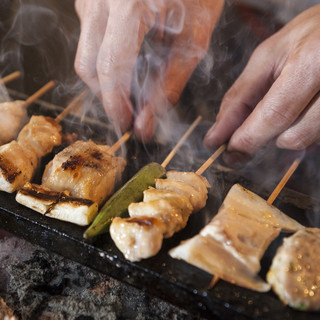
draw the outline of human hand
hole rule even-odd
[[[152,137],[156,127],[157,117],[161,116],[173,105],[177,102],[190,76],[199,62],[205,55],[210,42],[212,31],[221,13],[223,5],[223,0],[99,0],[92,1],[76,0],[76,8],[81,24],[81,32],[75,62],[75,68],[78,74],[90,88],[102,101],[106,112],[110,119],[124,131],[128,129],[134,121],[134,132],[140,140],[149,141]]]
[[[227,163],[233,165],[237,162],[241,162],[254,154],[267,143],[272,141],[280,148],[295,150],[302,150],[320,138],[320,101],[319,97],[320,83],[320,4],[300,14],[278,32],[266,40],[256,48],[243,72],[226,94],[222,102],[215,124],[208,132],[204,140],[205,147],[215,148],[228,141],[227,151],[223,158]]]

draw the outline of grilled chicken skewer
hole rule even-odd
[[[61,144],[61,127],[57,120],[50,117],[40,116],[32,116],[28,124],[23,127],[16,140],[14,140],[4,145],[0,146],[0,190],[11,193],[21,188],[26,183],[31,181],[36,171],[40,159],[45,155],[51,152],[54,147]],[[79,97],[78,97],[66,108],[69,109]]]
[[[108,232],[111,224],[115,217],[121,217],[127,215],[128,211],[128,207],[131,203],[143,200],[143,193],[149,186],[155,186],[155,179],[158,178],[164,177],[166,172],[165,167],[171,160],[175,156],[176,152],[192,132],[201,120],[203,118],[199,115],[179,140],[176,145],[166,158],[161,165],[155,162],[151,162],[143,167],[117,191],[113,194],[103,206],[94,221],[83,234],[84,238],[92,240],[100,234]]]
[[[98,145],[91,141],[76,141],[56,155],[53,160],[48,163],[43,174],[41,186],[28,183],[17,193],[16,198],[17,202],[48,216],[80,225],[86,225],[90,223],[96,215],[99,207],[112,192],[116,184],[120,181],[122,173],[127,163],[124,158],[114,156],[115,147],[110,147],[106,145]],[[125,135],[127,139],[131,135]]]
[[[210,223],[201,230],[199,234],[188,240],[183,242],[177,247],[172,249],[169,253],[173,258],[182,259],[214,275],[213,284],[220,278],[238,285],[254,290],[262,292],[270,290],[270,285],[257,276],[260,269],[260,260],[269,244],[279,235],[280,231],[289,232],[293,232],[303,229],[303,226],[283,213],[272,205],[276,196],[281,190],[297,166],[300,160],[294,162],[267,201],[250,191],[237,184],[231,188],[220,208],[216,216],[212,219]]]
[[[17,139],[0,147],[0,190],[11,193],[19,189],[27,182],[31,181],[35,173],[39,161],[43,156],[52,151],[53,147],[61,144],[61,126],[55,122],[55,120],[49,117],[39,116],[32,116],[29,123],[20,131]]]
[[[207,188],[210,186],[206,179],[192,172],[187,172],[167,171],[167,179],[156,179],[156,187],[145,190],[144,195],[143,202],[135,203],[130,204],[128,208],[130,218],[115,218],[111,224],[110,229],[110,233],[111,237],[120,251],[124,254],[125,258],[131,261],[137,261],[148,258],[157,254],[162,245],[163,239],[171,236],[186,226],[189,217],[192,212],[199,210],[205,205],[207,197]]]
[[[67,221],[81,225],[86,225],[90,223],[95,215],[98,205],[102,204],[111,193],[116,183],[120,180],[121,174],[126,164],[124,159],[119,157],[114,157],[113,154],[131,135],[127,132],[121,139],[114,144],[111,148],[107,146],[97,146],[91,141],[87,142],[79,141],[65,149],[52,160],[46,167],[42,181],[42,186],[29,184],[25,186],[17,193],[16,200],[20,203],[48,216]],[[69,208],[65,205],[68,199],[64,194],[61,206],[57,192],[67,192],[70,197],[75,197],[92,201],[92,204],[82,205],[82,211],[78,214],[68,213]],[[179,142],[181,144],[192,130],[189,129]],[[191,126],[194,128],[201,118],[200,118]],[[131,190],[131,197],[133,192],[138,190]],[[49,190],[53,190],[51,195]],[[73,203],[74,199],[69,201]]]
[[[120,251],[124,254],[125,258],[131,261],[137,261],[148,258],[157,254],[161,247],[164,238],[170,237],[176,232],[184,228],[191,213],[198,211],[205,206],[207,198],[207,190],[210,186],[207,180],[197,173],[191,172],[186,172],[168,171],[165,179],[156,179],[155,188],[150,188],[144,191],[143,202],[135,203],[130,204],[128,208],[130,218],[115,218],[110,227],[110,233],[111,237]],[[224,151],[225,145],[216,151],[212,157],[217,158]],[[206,162],[206,168],[213,162]],[[203,173],[205,169],[198,169]]]
[[[29,105],[41,96],[54,87],[55,83],[51,81],[44,86],[27,99],[26,101],[20,100],[11,101],[0,103],[0,126],[1,130],[0,137],[0,145],[8,143],[17,137],[19,130],[28,122],[27,108]]]

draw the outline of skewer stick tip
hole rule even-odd
[[[226,144],[224,144],[220,146],[208,159],[196,172],[199,175],[203,174],[204,172],[226,149]]]
[[[56,84],[55,81],[52,80],[38,90],[28,98],[25,102],[24,107],[27,107],[32,103],[42,96],[47,92],[53,88]]]
[[[124,133],[122,137],[115,143],[111,146],[110,150],[113,154],[114,153],[129,139],[132,133],[129,131],[125,133]]]
[[[267,200],[267,203],[271,205],[275,200],[284,187],[288,181],[299,165],[302,160],[302,157],[300,157],[295,159],[285,174],[276,187],[271,194]]]
[[[209,289],[212,289],[217,283],[220,279],[218,276],[214,275],[209,285]]]
[[[6,84],[20,77],[22,73],[20,71],[16,71],[0,79],[0,81],[4,84]]]
[[[190,135],[201,120],[202,118],[202,116],[198,116],[185,133],[180,139],[178,142],[162,163],[161,166],[165,168],[172,159],[178,150],[188,137]]]
[[[90,90],[86,89],[83,91],[70,102],[67,106],[55,119],[56,122],[59,123],[73,110],[73,111],[77,111],[85,97],[88,93],[89,91]]]

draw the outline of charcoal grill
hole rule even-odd
[[[239,183],[267,199],[270,192],[241,174],[234,171],[222,170],[220,165],[214,165],[205,172],[214,183],[214,188],[210,189],[207,207],[191,217],[186,228],[165,241],[161,250],[156,256],[138,263],[132,263],[124,259],[107,234],[100,237],[93,243],[86,242],[82,236],[85,228],[49,218],[22,206],[15,201],[15,195],[0,192],[0,225],[3,229],[44,248],[52,251],[149,293],[187,310],[191,313],[212,319],[299,319],[319,319],[320,313],[308,313],[296,311],[284,305],[273,292],[259,293],[236,286],[221,280],[211,289],[207,289],[213,276],[182,261],[172,259],[167,253],[169,249],[179,244],[182,240],[192,237],[213,217],[230,187],[235,183]],[[217,76],[209,87],[215,88],[214,93],[201,90],[197,84],[197,76],[190,82],[191,92],[196,91],[195,97],[186,91],[181,100],[186,105],[203,102],[198,97],[202,95],[204,100],[218,106],[223,94],[242,69],[251,51],[261,39],[261,29],[259,25],[260,38],[252,34],[252,28],[245,27],[243,32],[231,37],[225,47],[221,46],[221,56],[225,57],[227,47],[229,59],[222,69],[213,71]],[[12,97],[21,99],[26,98],[20,91],[32,93],[44,83],[54,78],[68,79],[73,69],[74,47],[66,70],[60,62],[67,57],[61,57],[59,47],[52,47],[52,41],[48,39],[48,48],[56,54],[56,60],[52,59],[59,75],[55,74],[55,68],[44,68],[41,64],[44,60],[41,52],[34,47],[23,47],[24,53],[28,58],[22,69],[25,73],[25,85],[17,84],[18,91],[9,90]],[[317,214],[315,207],[319,208],[320,202],[316,199],[312,199],[309,193],[302,193],[285,187],[274,204],[290,216],[308,227],[309,221],[305,215],[312,213]],[[124,182],[141,167],[151,161],[161,162],[171,149],[171,146],[156,140],[152,145],[144,146],[132,140],[128,145],[127,153],[128,165],[124,173]],[[108,136],[115,140],[111,127],[104,120],[98,121],[89,117],[80,119],[70,115],[62,123],[64,131],[75,132],[82,138],[102,142],[100,137]],[[209,157],[208,153],[197,147],[193,150],[198,157],[181,168],[181,159],[188,150],[182,150],[173,160],[167,168],[181,170],[196,170]],[[44,114],[55,117],[63,108],[47,102],[53,99],[41,100],[29,107],[29,114]],[[281,234],[269,247],[262,260],[261,277],[265,275],[275,252],[285,234]],[[233,30],[243,29],[243,20],[229,8],[226,14],[232,13],[232,19],[226,19],[231,22],[219,31],[224,34],[232,34]],[[265,21],[262,36],[264,38],[273,32],[275,27],[265,15],[261,15]],[[199,142],[208,127],[204,124],[199,126],[194,134],[197,138],[193,140]],[[218,34],[216,38],[217,42],[227,38]],[[52,154],[44,159],[42,166],[51,158]],[[71,8],[74,4],[71,0],[62,3],[67,3]],[[246,47],[247,52],[240,52],[242,47]],[[2,37],[7,30],[2,30]]]
[[[306,319],[319,319],[319,313],[303,313],[284,306],[273,292],[259,293],[238,287],[221,280],[211,289],[208,289],[212,276],[205,272],[182,261],[172,259],[167,253],[169,249],[179,244],[181,240],[189,238],[198,232],[216,212],[230,187],[236,182],[254,191],[259,189],[246,178],[233,171],[221,170],[221,165],[213,165],[206,173],[210,178],[214,177],[214,188],[210,189],[207,205],[203,210],[191,216],[186,228],[165,241],[160,253],[153,257],[138,263],[133,263],[124,259],[121,253],[116,247],[108,234],[101,236],[93,243],[88,242],[81,237],[86,227],[81,227],[44,216],[19,204],[15,200],[15,195],[0,192],[0,224],[2,228],[30,242],[68,258],[128,284],[136,287],[196,314],[212,319]],[[141,166],[150,161],[162,162],[163,155],[168,153],[171,146],[155,142],[147,147],[131,141],[128,146],[128,165],[124,175],[124,181],[134,174]],[[291,189],[285,188],[277,199],[276,206],[304,225],[309,225],[305,213],[311,211],[317,202],[309,196]],[[71,133],[76,132],[80,138],[90,138],[94,140],[107,130],[112,129],[104,123],[90,119],[84,119],[80,126],[80,119],[70,115],[62,123],[64,130]],[[56,115],[62,109],[57,106],[40,101],[30,107],[29,114],[44,113]],[[281,234],[268,249],[262,260],[261,276],[265,275],[276,249],[285,235]],[[199,158],[187,168],[194,171],[206,160],[207,154],[199,152]],[[179,155],[169,164],[168,169],[181,169]],[[201,124],[194,132],[194,136],[202,135],[204,129]],[[260,195],[267,199],[268,192],[259,188]],[[19,95],[19,93],[11,90],[11,94]]]

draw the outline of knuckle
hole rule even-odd
[[[83,61],[80,56],[79,58],[76,59],[74,63],[74,67],[76,72],[80,78],[84,79],[88,78],[88,76],[90,73],[89,67],[87,63],[83,62]]]
[[[281,111],[278,107],[274,106],[266,106],[261,108],[262,117],[265,122],[275,127],[286,129],[295,120],[295,116],[291,113],[289,112],[289,108],[285,108],[283,105]]]
[[[251,59],[261,61],[267,60],[267,58],[274,55],[274,48],[271,44],[271,40],[267,39],[256,47],[253,52],[251,58]]]
[[[309,140],[304,137],[294,132],[284,132],[284,133],[280,135],[276,141],[277,146],[281,148],[292,150],[303,150],[309,145],[308,141]]]
[[[258,147],[255,140],[254,136],[247,133],[241,133],[236,136],[232,137],[231,141],[230,142],[232,148],[241,152],[250,153],[250,154],[254,152],[257,148]]]

